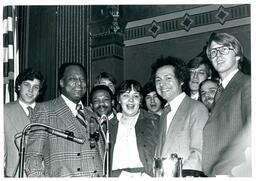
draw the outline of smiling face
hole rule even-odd
[[[189,87],[192,92],[198,92],[199,88],[199,84],[203,81],[207,79],[207,69],[205,65],[203,64],[202,64],[197,68],[192,68],[188,71],[190,71],[190,76]]]
[[[209,58],[212,64],[218,73],[219,73],[222,80],[233,71],[238,68],[238,64],[240,57],[238,56],[236,56],[234,49],[229,49],[229,53],[225,55],[221,54],[218,50],[217,55],[217,56],[213,58]],[[209,47],[207,51],[211,51],[213,49],[219,48],[224,46],[221,44],[219,44],[214,41],[212,41],[210,46]]]
[[[62,90],[62,94],[72,101],[72,102],[77,103],[79,102],[86,92],[86,83],[85,74],[81,67],[80,67],[76,65],[72,65],[67,67],[64,73],[64,77],[60,80],[60,85]]]
[[[120,94],[119,98],[119,102],[122,108],[122,113],[127,116],[130,117],[135,116],[139,111],[141,100],[141,96],[139,92],[133,88],[133,85],[130,91],[128,90],[125,92]]]
[[[21,101],[28,105],[33,103],[33,101],[34,103],[39,94],[40,86],[40,81],[37,79],[32,80],[34,81],[29,80],[23,81],[21,85],[19,87],[20,92],[19,99]]]
[[[183,83],[179,83],[179,82],[176,77],[174,71],[175,70],[173,66],[171,65],[166,65],[164,66],[159,68],[156,72],[155,82],[157,93],[164,99],[169,102],[171,101],[182,92],[182,88],[181,87]]]
[[[217,84],[217,83],[211,81],[207,81],[202,84],[200,92],[200,96],[201,100],[204,104],[209,110],[212,108],[214,101],[214,97],[216,93],[218,85]]]
[[[109,116],[112,112],[112,103],[110,94],[105,90],[101,89],[103,90],[98,90],[93,93],[92,98],[92,108],[95,113],[100,117],[103,115],[105,115]]]

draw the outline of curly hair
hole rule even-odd
[[[174,72],[175,76],[177,79],[179,83],[184,83],[182,86],[182,90],[185,90],[188,85],[189,80],[190,78],[188,69],[185,63],[182,59],[175,57],[170,56],[166,57],[161,56],[160,58],[156,60],[156,62],[151,65],[151,75],[154,81],[156,73],[156,71],[160,68],[167,65],[170,65],[174,67]]]
[[[26,69],[17,76],[15,83],[15,91],[17,94],[19,98],[20,94],[20,90],[19,88],[22,83],[23,82],[27,80],[33,81],[34,79],[38,79],[40,82],[40,86],[39,95],[42,95],[46,89],[46,83],[45,79],[43,75],[40,71],[36,71],[30,68],[29,68],[27,69]]]

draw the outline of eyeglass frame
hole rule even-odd
[[[236,53],[235,49],[233,48],[231,48],[227,46],[223,46],[215,48],[208,50],[208,51],[207,55],[209,59],[213,59],[217,57],[218,53],[218,51],[221,55],[225,55],[229,54],[230,50],[232,50]],[[212,50],[216,50],[216,55],[213,57],[211,56],[211,52]],[[228,50],[227,53],[222,52],[220,49],[224,50],[222,49],[224,48],[228,48],[225,50]]]

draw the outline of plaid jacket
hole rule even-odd
[[[29,177],[62,177],[85,176],[89,177],[102,176],[102,158],[100,153],[103,148],[99,143],[95,148],[91,149],[88,139],[90,131],[83,126],[79,122],[74,116],[69,108],[61,97],[58,98],[44,103],[39,104],[31,121],[48,125],[59,129],[72,131],[76,137],[84,139],[86,143],[81,144],[53,135],[42,129],[42,127],[32,127],[28,139],[25,161],[25,169]],[[89,111],[85,109],[85,116],[88,121],[92,115]]]

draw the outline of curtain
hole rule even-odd
[[[14,85],[14,79],[16,78],[19,71],[18,51],[16,39],[17,39],[17,28],[16,17],[16,13],[15,6],[4,6],[3,9],[3,62],[4,84],[4,103],[15,101],[16,97]]]

